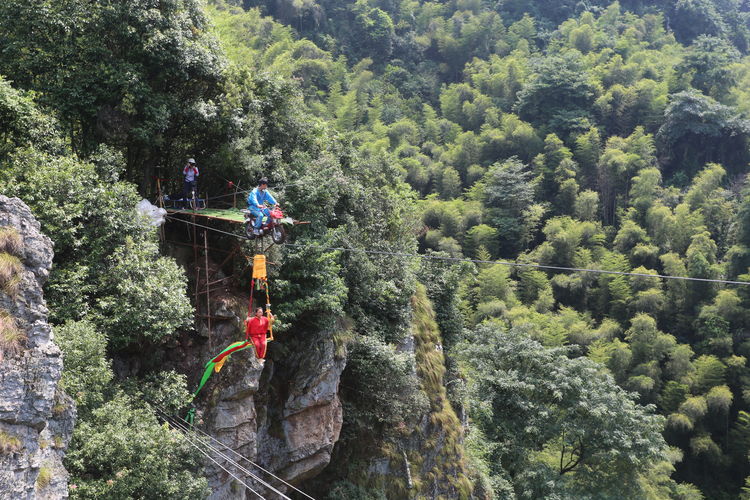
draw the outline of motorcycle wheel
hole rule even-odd
[[[273,242],[276,244],[281,244],[285,242],[286,236],[286,232],[284,227],[280,225],[276,225],[273,229],[271,234]]]
[[[249,240],[250,238],[251,240],[256,238],[256,236],[254,233],[254,225],[252,221],[249,221],[245,223],[245,233]]]

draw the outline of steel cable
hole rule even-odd
[[[194,434],[194,439],[199,443],[219,456],[270,490],[277,494],[282,498],[286,500],[291,500],[290,498],[253,473],[219,450]],[[160,413],[164,419],[174,427],[181,431],[186,437],[190,434],[190,430],[184,422],[169,415],[157,406],[153,405],[156,410]]]
[[[290,243],[285,243],[286,246],[301,248],[309,248],[322,250],[369,254],[374,255],[424,259],[452,262],[458,263],[463,262],[480,264],[501,265],[513,267],[532,268],[570,272],[583,272],[603,274],[679,280],[686,281],[703,282],[732,285],[750,285],[750,282],[742,281],[667,275],[607,270],[601,269],[578,268],[506,261],[496,261],[464,258],[386,251],[362,249],[343,247],[332,247],[308,244]],[[246,236],[228,232],[171,216],[166,216],[167,219],[174,220],[241,239],[250,240]]]

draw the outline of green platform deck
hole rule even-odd
[[[191,215],[234,222],[241,223],[245,221],[243,213],[238,209],[218,209],[208,208],[196,210],[188,209],[180,209],[166,208],[167,212],[171,214],[182,214]]]

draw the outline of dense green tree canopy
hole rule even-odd
[[[650,415],[607,375],[601,374],[598,365],[584,358],[568,359],[564,350],[545,348],[516,331],[507,332],[489,323],[476,329],[470,343],[460,344],[460,357],[469,367],[469,386],[475,395],[476,407],[473,412],[476,423],[490,442],[494,443],[492,461],[496,474],[505,469],[519,498],[613,496],[640,497],[643,493],[639,477],[646,474],[653,465],[667,459],[667,447],[660,433],[662,417]]]
[[[105,422],[105,409],[124,430],[133,427],[132,411],[148,423],[134,434],[154,437],[162,431],[132,384],[113,376],[108,359],[148,345],[155,353],[193,329],[187,277],[132,209],[140,196],[150,197],[157,173],[173,188],[185,157],[197,157],[202,168],[201,187],[209,196],[223,193],[227,179],[247,185],[268,174],[291,215],[311,223],[294,229],[295,246],[278,250],[274,281],[285,354],[307,348],[307,331],[335,336],[341,357],[350,351],[341,392],[345,408],[341,458],[365,439],[368,453],[397,449],[402,430],[417,428],[426,407],[410,357],[412,294],[424,282],[443,336],[449,399],[465,415],[472,465],[497,497],[604,498],[731,498],[747,490],[750,375],[747,368],[750,295],[743,286],[658,278],[653,276],[750,280],[750,201],[747,184],[750,130],[750,13],[746,3],[726,0],[592,1],[251,0],[98,2],[8,0],[0,6],[0,192],[25,199],[55,244],[56,257],[47,290],[51,316],[68,356],[65,383],[81,407],[81,425],[91,437],[77,434],[69,456],[82,496],[139,496],[147,487],[163,496],[179,496],[170,477],[148,484],[129,464],[135,444],[125,436],[116,456],[97,457],[92,446],[107,432],[127,434]],[[181,465],[172,472],[187,482],[183,494],[200,495],[204,487],[182,445],[163,432],[157,440]],[[335,462],[338,494],[394,495],[393,491],[366,489],[349,465]],[[480,262],[429,261],[329,250],[320,246],[475,258]],[[179,394],[185,381],[172,375],[151,393]],[[618,275],[521,267],[531,264],[638,274]],[[215,236],[218,247],[229,243],[229,237]]]

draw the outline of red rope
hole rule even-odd
[[[251,318],[253,315],[253,298],[255,279],[251,279],[251,286],[249,302],[247,318]],[[247,322],[246,325],[246,340],[248,340],[249,336],[249,334],[247,328]]]

